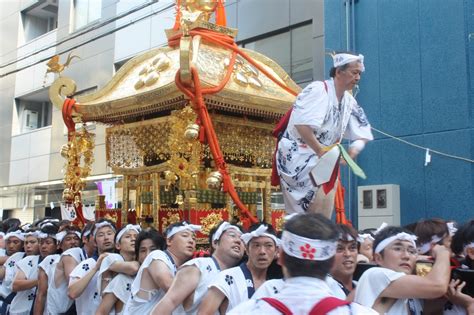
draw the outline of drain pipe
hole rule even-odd
[[[352,0],[344,0],[345,2],[345,13],[346,37],[346,51],[350,51],[350,33],[351,35],[350,28],[350,1]]]

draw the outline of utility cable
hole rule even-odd
[[[129,22],[110,31],[104,33],[100,35],[78,44],[74,46],[57,53],[55,54],[60,55],[69,52],[84,45],[88,44],[99,39],[112,34],[120,30],[138,22],[147,18],[151,16],[165,11],[176,6],[173,4],[168,5],[168,6],[156,11],[152,11],[152,12],[136,19]],[[30,64],[20,68],[7,72],[3,74],[0,74],[0,78],[2,78],[20,71],[24,70],[33,66],[51,59],[52,56],[49,56]]]
[[[459,160],[471,163],[474,163],[474,160],[454,155],[435,150],[434,150],[430,148],[421,146],[410,142],[400,138],[387,133],[377,129],[373,127],[371,127],[371,129],[379,133],[388,137],[396,140],[411,146],[414,147],[424,150],[424,151],[429,150],[429,152],[450,158]]]

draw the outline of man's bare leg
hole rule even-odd
[[[308,209],[308,212],[315,213],[319,213],[330,219],[332,218],[335,202],[335,196],[337,188],[337,181],[332,190],[326,195],[320,186]]]

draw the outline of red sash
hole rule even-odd
[[[317,303],[313,307],[308,314],[311,315],[324,315],[336,308],[342,306],[349,305],[351,302],[343,300],[333,297],[327,297],[322,299]],[[279,311],[284,315],[291,315],[293,314],[289,308],[284,304],[280,301],[273,298],[268,297],[260,299],[266,302]]]
[[[272,164],[271,185],[276,186],[280,184],[280,177],[279,177],[276,165],[276,156],[278,148],[278,143],[281,138],[283,134],[286,130],[290,119],[293,108],[293,105],[281,119],[277,124],[272,133],[273,137],[277,138],[276,147],[273,155]],[[328,91],[327,82],[323,81],[326,93]]]

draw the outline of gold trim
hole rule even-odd
[[[49,89],[49,97],[54,106],[62,110],[63,104],[66,97],[73,95],[76,91],[76,86],[75,82],[71,79],[67,77],[60,77],[55,80],[52,84]]]
[[[180,70],[179,68],[180,74],[180,78],[183,83],[187,85],[191,85],[192,81],[191,68],[191,56],[193,48],[192,43],[192,38],[189,36],[182,36],[180,42]]]
[[[191,23],[188,21],[184,21],[184,22],[188,27],[189,31],[190,30],[198,28],[202,28],[220,33],[224,34],[233,38],[237,37],[238,31],[237,29],[221,26],[211,23],[207,21],[199,20],[198,20]]]

